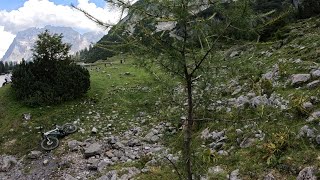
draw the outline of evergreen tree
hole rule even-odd
[[[256,35],[251,25],[253,20],[250,7],[247,0],[241,0],[224,3],[220,3],[203,0],[196,1],[192,0],[147,0],[139,1],[133,5],[121,0],[109,0],[116,7],[122,7],[124,11],[128,9],[129,13],[125,21],[120,22],[117,26],[112,26],[115,30],[109,33],[109,37],[114,37],[119,40],[111,39],[99,45],[114,52],[124,49],[133,54],[140,56],[139,60],[143,61],[143,64],[153,63],[161,67],[167,72],[179,78],[184,85],[186,90],[187,108],[187,118],[184,123],[184,134],[183,161],[185,164],[185,171],[186,179],[192,180],[193,173],[192,168],[193,161],[191,144],[194,121],[193,79],[201,74],[200,69],[204,61],[206,61],[212,53],[219,48],[218,42],[225,37],[230,37],[223,40],[235,38],[242,39],[251,38]],[[103,22],[88,16],[97,23],[101,25]],[[103,24],[108,27],[113,25]],[[78,9],[86,14],[83,10]]]
[[[14,68],[12,78],[12,86],[18,98],[30,105],[44,105],[60,103],[60,102],[76,98],[86,93],[90,86],[90,76],[87,70],[79,66],[77,66],[71,63],[71,58],[68,54],[71,47],[70,45],[62,42],[62,35],[55,34],[51,35],[48,30],[38,35],[38,39],[35,44],[33,51],[33,62],[26,63],[24,60],[20,65],[18,65]]]
[[[5,67],[3,62],[1,60],[0,62],[0,74],[5,73]]]

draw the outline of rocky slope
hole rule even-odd
[[[320,55],[319,51],[320,37],[320,18],[316,17],[291,24],[279,30],[272,41],[256,43],[245,43],[227,47],[216,52],[205,64],[202,74],[194,82],[195,117],[196,121],[194,129],[193,154],[195,178],[203,180],[210,179],[263,179],[268,180],[281,179],[313,180],[319,178],[320,130],[319,124],[320,116],[319,82],[320,78]],[[35,118],[22,123],[18,121],[21,111],[9,120],[4,107],[9,108],[0,101],[0,116],[4,118],[10,126],[0,132],[3,138],[0,142],[8,155],[0,156],[0,178],[7,179],[47,179],[178,179],[178,172],[183,172],[181,157],[181,145],[183,141],[181,122],[185,120],[185,89],[176,79],[162,77],[160,73],[155,76],[156,87],[152,82],[149,75],[143,75],[135,65],[118,63],[91,67],[92,87],[88,97],[76,103],[52,108],[30,109]],[[77,124],[80,129],[76,134],[62,140],[61,146],[52,152],[40,152],[34,143],[26,148],[32,151],[16,157],[13,150],[25,145],[25,137],[37,139],[35,127],[42,123],[43,119],[50,122],[55,122],[61,119]],[[20,138],[16,132],[26,133]],[[161,92],[156,90],[161,85]]]
[[[19,62],[23,59],[28,60],[31,58],[32,54],[31,50],[37,38],[37,35],[47,29],[52,33],[58,33],[58,34],[62,33],[64,37],[63,40],[66,43],[73,44],[70,53],[72,54],[90,46],[92,43],[96,43],[103,35],[102,33],[90,32],[86,33],[82,35],[76,31],[71,28],[67,27],[56,27],[47,25],[43,28],[30,28],[26,30],[17,33],[17,34],[9,48],[6,52],[4,56],[2,57],[2,61],[7,62]]]

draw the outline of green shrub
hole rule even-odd
[[[12,86],[17,98],[32,106],[57,104],[62,102],[80,97],[87,92],[90,87],[90,76],[87,70],[75,64],[71,63],[68,53],[70,46],[61,42],[62,35],[50,35],[48,31],[40,34],[33,51],[33,62],[28,62],[30,63],[23,62],[15,67],[12,74]]]

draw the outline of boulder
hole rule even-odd
[[[94,144],[90,144],[89,147],[85,148],[85,150],[84,154],[85,158],[88,158],[92,156],[99,155],[100,155],[102,151],[102,147],[101,145],[97,143],[92,143]]]
[[[239,169],[235,169],[237,170],[232,171],[229,176],[229,180],[240,180],[242,179],[238,176],[241,175],[239,173]]]
[[[72,151],[76,151],[80,149],[80,146],[82,143],[76,140],[72,140],[68,142],[68,146],[71,152]]]
[[[319,86],[320,84],[320,80],[316,80],[314,81],[313,81],[307,84],[307,88],[309,89],[313,89]]]
[[[246,96],[239,96],[236,100],[235,104],[237,107],[241,107],[247,105],[251,104],[250,103],[249,98]]]
[[[316,173],[316,168],[314,167],[307,167],[305,168],[300,171],[298,177],[297,175],[297,180],[317,180]]]
[[[13,167],[14,166],[17,164],[17,161],[15,157],[11,156],[2,156],[0,160],[0,172],[6,172],[10,171]]]
[[[298,138],[302,137],[306,137],[305,136],[309,138],[314,138],[317,130],[316,129],[312,129],[308,127],[310,126],[306,125],[302,127],[299,132],[298,137]]]
[[[91,158],[87,161],[88,165],[87,166],[89,170],[95,171],[98,170],[99,159]]]
[[[42,152],[40,151],[31,151],[28,155],[27,157],[30,159],[38,159],[42,154]]]
[[[240,143],[240,147],[243,148],[251,147],[256,141],[256,139],[252,138],[246,138]]]
[[[262,95],[264,96],[258,96],[254,97],[251,99],[251,103],[252,107],[257,107],[261,105],[268,105],[269,103],[269,99],[268,101],[267,95]]]
[[[313,104],[310,102],[304,102],[302,105],[302,106],[304,109],[309,110],[313,109]]]
[[[238,51],[235,51],[231,52],[232,53],[228,56],[231,58],[233,58],[240,55],[240,52]]]
[[[309,122],[311,122],[319,118],[320,118],[320,111],[316,111],[314,112],[310,115],[306,121]]]
[[[320,70],[318,69],[313,71],[312,70],[311,74],[313,78],[319,78],[320,76]]]
[[[291,76],[291,85],[293,86],[300,85],[310,80],[311,79],[311,75],[309,74],[295,74]]]

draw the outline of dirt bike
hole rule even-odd
[[[53,150],[59,146],[59,139],[57,138],[61,138],[65,136],[73,133],[77,131],[77,126],[74,126],[76,125],[69,123],[67,123],[61,126],[55,125],[55,128],[46,132],[42,132],[43,127],[40,127],[41,133],[43,138],[40,145],[41,145],[41,148],[47,151]]]

